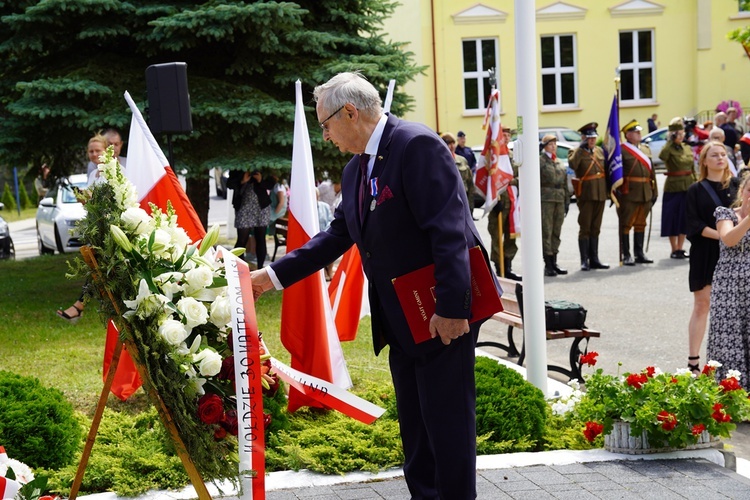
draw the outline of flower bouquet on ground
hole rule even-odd
[[[117,318],[121,339],[129,335],[138,352],[133,354],[138,357],[148,373],[150,382],[171,414],[188,456],[192,458],[203,479],[236,478],[238,473],[238,452],[237,448],[238,418],[236,411],[230,301],[224,264],[212,247],[218,238],[219,227],[214,225],[202,241],[193,243],[178,222],[171,205],[162,210],[151,204],[151,215],[139,207],[134,187],[125,177],[110,146],[100,160],[101,182],[81,193],[88,213],[79,226],[83,240],[95,253],[98,269],[94,271],[79,261],[76,270],[78,275],[87,277],[88,293],[99,300],[103,319]],[[263,389],[271,397],[279,387],[278,377],[270,373],[270,355],[261,352]]]
[[[607,375],[600,369],[585,377],[585,393],[576,387],[571,395],[553,404],[552,412],[570,419],[572,424],[580,426],[587,442],[602,444],[597,436],[614,434],[605,446],[613,451],[624,451],[620,444],[629,439],[619,439],[620,427],[629,427],[630,445],[639,448],[639,453],[688,448],[723,437],[729,438],[737,423],[750,418],[750,402],[747,391],[739,385],[740,373],[730,370],[724,380],[716,381],[715,370],[721,364],[710,360],[700,375],[696,377],[687,369],[677,370],[674,374],[666,373],[655,367],[648,367],[640,372],[621,375]],[[615,437],[618,444],[613,445]]]

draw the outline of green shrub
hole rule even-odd
[[[575,450],[583,450],[601,447],[601,443],[591,443],[586,440],[582,431],[585,426],[582,422],[562,416],[554,414],[548,404],[543,448],[545,451],[562,449]]]
[[[517,372],[504,366],[492,359],[479,356],[476,361],[477,417],[478,454],[488,454],[525,451],[537,451],[542,448],[547,408],[543,393],[537,388],[527,381]]]
[[[29,208],[33,206],[30,200],[24,184],[20,182],[19,189],[19,199],[22,210],[23,209]]]
[[[2,198],[1,200],[7,210],[14,210],[16,207],[16,203],[11,190],[9,183],[6,183],[3,192]]]
[[[72,406],[58,389],[44,387],[38,379],[18,375],[5,371],[0,371],[0,440],[11,457],[25,463],[30,467],[58,468],[73,462],[82,437],[82,429],[74,415]]]

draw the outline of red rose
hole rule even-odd
[[[627,376],[626,383],[631,386],[635,389],[639,389],[648,381],[648,376],[644,373],[637,374],[631,374]]]
[[[677,420],[675,415],[666,411],[662,411],[657,415],[657,419],[662,423],[662,428],[666,431],[670,431],[674,429],[677,424]]]
[[[225,412],[224,419],[220,423],[231,435],[238,436],[238,421],[237,414],[236,410],[232,409]]]
[[[214,436],[215,441],[219,441],[225,438],[227,434],[227,430],[221,426],[219,426],[215,429]]]
[[[583,432],[584,436],[589,442],[593,442],[597,436],[603,432],[604,426],[596,422],[588,421],[585,428]]]
[[[580,362],[581,364],[585,364],[588,366],[593,366],[595,365],[597,361],[598,353],[594,351],[591,351],[585,355],[581,355],[580,358]]]
[[[215,394],[206,394],[200,398],[198,402],[198,416],[202,422],[210,425],[220,422],[224,417],[224,409],[221,397]]]
[[[721,381],[719,384],[724,392],[728,392],[742,389],[739,382],[735,377],[731,377]]]
[[[234,359],[233,354],[222,360],[222,365],[218,377],[221,380],[229,380],[234,382],[235,378]]]
[[[706,428],[704,424],[697,424],[692,427],[691,431],[693,435],[697,436],[704,432]]]

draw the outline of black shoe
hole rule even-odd
[[[555,270],[554,261],[553,262],[554,256],[544,256],[545,268],[544,272],[545,276],[554,277],[558,275],[557,271]]]
[[[557,263],[557,255],[553,255],[552,258],[553,265],[555,272],[559,275],[564,275],[569,274],[567,270],[563,268],[560,268]]]
[[[701,372],[699,361],[693,364],[689,363],[688,362],[687,367],[694,375],[698,376],[702,373]],[[689,356],[688,359],[690,361],[696,361],[700,360],[700,356]]]
[[[579,246],[579,250],[581,262],[581,271],[589,271],[591,268],[589,261],[590,261],[589,255],[590,241],[589,239],[579,239],[578,242]]]
[[[609,269],[610,267],[608,264],[600,262],[598,255],[598,237],[594,238],[590,238],[590,245],[589,249],[590,261],[590,265],[591,269]]]
[[[627,254],[628,255],[623,255],[623,265],[628,266],[635,266],[635,261],[631,255]]]
[[[635,258],[635,263],[642,264],[650,264],[655,262],[644,255],[637,255]]]
[[[512,272],[512,259],[508,258],[504,258],[504,262],[505,278],[515,281],[522,281],[522,277]]]

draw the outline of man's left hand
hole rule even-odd
[[[429,328],[432,339],[439,335],[444,345],[449,345],[452,341],[469,332],[469,324],[467,319],[459,319],[445,318],[435,314],[431,318]]]

